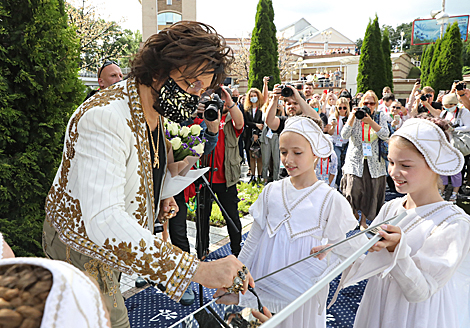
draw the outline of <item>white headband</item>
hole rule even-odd
[[[53,283],[46,301],[42,321],[40,327],[52,327],[85,328],[101,328],[108,327],[104,306],[98,287],[83,272],[71,265],[65,262],[52,260],[41,258],[11,258],[0,260],[0,266],[4,266],[18,264],[25,264],[43,267],[51,272],[53,277]]]
[[[431,170],[438,174],[449,176],[457,174],[462,170],[464,163],[464,158],[461,152],[455,148],[448,142],[445,134],[441,128],[430,121],[425,119],[414,118],[406,121],[401,128],[396,131],[393,135],[398,135],[410,141],[420,152],[424,157]]]
[[[325,158],[330,156],[334,150],[333,144],[326,136],[318,125],[312,119],[305,117],[298,116],[294,116],[287,119],[285,123],[285,127],[281,133],[281,135],[286,132],[294,132],[299,134],[306,138],[310,144],[312,148],[313,153],[317,156],[321,158]]]

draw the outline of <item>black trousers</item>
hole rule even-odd
[[[238,204],[239,200],[236,185],[227,188],[225,183],[215,183],[211,186],[214,192],[229,216],[235,224],[239,231],[237,233],[228,222],[227,218],[223,216],[227,222],[227,226],[231,244],[231,250],[233,255],[238,256],[241,249],[241,234],[242,230],[240,218],[239,219]],[[205,214],[200,223],[201,231],[197,230],[197,243],[199,240],[199,232],[202,241],[203,251],[207,250],[209,247],[209,223],[212,206],[212,199],[209,191],[205,189],[204,202]]]
[[[178,247],[182,250],[189,253],[190,251],[190,247],[189,242],[187,236],[187,226],[186,222],[187,216],[187,209],[185,200],[184,195],[184,191],[180,192],[182,193],[177,194],[174,198],[179,208],[177,215],[169,220],[169,233],[172,244]]]

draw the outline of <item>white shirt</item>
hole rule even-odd
[[[457,124],[459,126],[455,127],[455,131],[470,132],[470,111],[466,108],[462,106],[462,107],[458,108],[458,113],[457,111],[451,112],[448,111],[443,108],[443,110],[441,113],[441,117],[449,121],[453,124]]]

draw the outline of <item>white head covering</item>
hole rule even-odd
[[[306,117],[298,116],[294,116],[287,119],[285,123],[285,127],[281,133],[281,135],[286,132],[294,132],[299,134],[306,138],[310,144],[312,148],[313,153],[317,156],[321,158],[325,158],[330,156],[334,149],[332,142],[327,138],[319,126],[311,119]]]
[[[42,258],[12,258],[0,260],[0,266],[19,264],[28,264],[42,267],[50,271],[53,277],[53,283],[45,305],[41,326],[43,328],[56,327],[79,328],[100,328],[109,327],[108,322],[99,289],[84,273],[66,262],[50,260]]]
[[[462,170],[464,163],[464,158],[460,151],[453,147],[447,140],[445,134],[440,127],[430,121],[425,119],[414,118],[406,121],[400,129],[393,134],[402,137],[412,142],[424,157],[431,170],[438,174],[449,176],[457,174]]]

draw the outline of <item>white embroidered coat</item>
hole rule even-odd
[[[72,116],[67,127],[62,161],[46,200],[46,220],[54,226],[62,242],[71,248],[119,271],[130,274],[134,272],[145,278],[149,278],[157,283],[162,283],[166,288],[166,293],[175,300],[179,300],[190,282],[197,268],[199,260],[169,243],[165,243],[152,234],[157,210],[154,204],[153,175],[146,122],[143,113],[135,81],[131,78],[101,91],[81,105]],[[166,171],[166,163],[160,163],[160,168]]]

